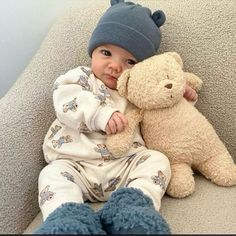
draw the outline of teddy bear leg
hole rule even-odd
[[[236,185],[236,166],[233,160],[227,151],[224,155],[220,155],[216,157],[212,158],[210,158],[206,161],[200,165],[197,166],[197,168],[206,178],[211,180],[214,183],[221,186],[231,186]]]
[[[175,164],[171,165],[171,177],[170,182],[167,188],[167,194],[171,196],[172,197],[179,198],[183,198],[190,195],[194,192],[195,188],[195,183],[193,175],[193,172],[191,168],[188,164],[184,163],[180,163],[182,164]]]

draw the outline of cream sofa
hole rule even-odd
[[[9,91],[0,101],[0,138],[0,161],[1,184],[0,207],[0,233],[30,233],[40,224],[42,220],[37,201],[37,179],[40,171],[45,165],[42,152],[42,144],[44,136],[55,116],[52,104],[52,84],[57,76],[78,65],[89,65],[90,60],[87,54],[87,43],[91,32],[99,17],[109,5],[109,0],[78,0],[75,6],[67,10],[55,23],[46,37],[38,51],[20,77]],[[236,39],[235,35],[236,25],[236,0],[180,0],[176,1],[160,0],[140,0],[135,1],[154,10],[161,9],[166,13],[167,19],[162,29],[163,40],[159,52],[176,51],[182,56],[186,70],[193,72],[200,76],[204,81],[197,107],[209,120],[214,126],[218,134],[232,155],[236,157],[236,94],[235,89],[236,65]],[[196,172],[196,191],[191,196],[184,199],[173,199],[166,195],[163,199],[161,212],[171,226],[172,232],[177,234],[226,233],[236,233],[236,187],[219,187],[208,181]],[[99,208],[101,204],[93,204],[94,208]]]

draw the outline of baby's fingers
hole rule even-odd
[[[126,120],[128,119],[124,119],[122,114],[121,113],[117,113],[114,117],[114,121],[116,125],[116,132],[120,132],[123,131],[128,121]]]
[[[109,126],[107,125],[106,124],[105,131],[107,135],[110,135],[111,133],[111,131]]]
[[[105,130],[107,135],[114,134],[115,134],[117,129],[116,126],[117,126],[115,120],[114,119],[110,119],[107,125]]]
[[[117,115],[122,123],[124,127],[128,125],[128,120],[126,116],[121,113],[117,113]]]

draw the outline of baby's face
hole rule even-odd
[[[92,61],[91,66],[92,70],[96,77],[102,81],[105,85],[111,89],[116,89],[117,85],[117,80],[118,78],[124,70],[133,67],[136,62],[137,64],[137,61],[129,52],[124,49],[114,45],[109,44],[105,44],[105,45],[100,46],[95,49],[92,54]]]

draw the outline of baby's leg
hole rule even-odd
[[[162,154],[158,152],[149,150],[145,150],[137,153],[129,165],[130,167],[126,186],[114,191],[111,196],[98,213],[104,228],[108,234],[170,234],[170,229],[164,218],[162,217],[158,211],[160,207],[161,199],[165,192],[167,186],[170,180],[170,165],[168,159]]]
[[[151,150],[145,150],[138,154],[139,155],[139,159],[133,167],[129,175],[128,181],[126,186],[140,189],[141,191],[152,199],[155,207],[155,209],[159,211],[161,204],[161,200],[165,192],[167,187],[170,180],[171,174],[170,164],[168,158],[163,154],[157,151]]]
[[[39,204],[43,215],[44,221],[42,225],[33,233],[36,234],[105,234],[102,228],[102,226],[97,215],[89,205],[83,203],[83,198],[82,194],[83,184],[79,181],[78,172],[73,166],[72,162],[65,160],[55,160],[41,171],[39,178]]]
[[[81,183],[78,178],[78,172],[69,161],[65,160],[57,160],[52,162],[44,168],[41,172],[39,176],[38,186],[39,190],[39,205],[43,215],[43,219],[45,220],[49,214],[55,210],[58,207],[64,203],[71,202],[79,203],[83,203],[83,195],[80,187]]]

